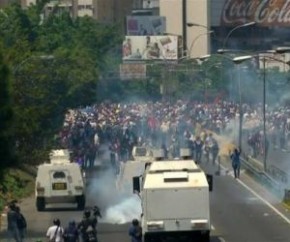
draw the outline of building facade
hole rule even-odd
[[[185,57],[192,58],[208,54],[210,51],[210,35],[209,31],[210,27],[210,0],[160,0],[160,15],[166,17],[166,31],[170,34],[174,34],[179,35],[183,37],[183,46],[184,52],[182,55]]]
[[[126,16],[130,14],[133,9],[142,7],[143,1],[141,0],[51,0],[46,6],[45,11],[45,15],[47,15],[58,5],[58,12],[64,11],[68,11],[72,17],[76,17],[89,16],[94,18],[101,22],[108,23],[115,23],[119,24],[122,28],[125,26],[125,22]],[[36,0],[21,0],[21,4],[24,9],[31,5],[36,3]],[[0,8],[8,5],[12,0],[0,0]]]

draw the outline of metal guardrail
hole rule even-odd
[[[267,168],[267,173],[271,176],[276,180],[286,185],[288,184],[289,179],[289,175],[284,171],[277,167],[273,165],[270,165],[268,169]]]
[[[242,167],[243,166],[249,171],[257,178],[268,184],[268,186],[272,187],[276,192],[283,193],[285,189],[286,185],[287,184],[282,184],[280,180],[277,180],[277,176],[276,178],[271,176],[272,175],[264,171],[263,168],[262,164],[259,165],[257,161],[248,157],[248,159],[241,159],[242,163]]]

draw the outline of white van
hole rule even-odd
[[[46,204],[65,203],[77,203],[77,209],[83,210],[85,206],[85,187],[82,175],[81,169],[78,164],[74,163],[69,163],[71,162],[63,157],[61,159],[58,152],[57,155],[58,158],[54,159],[52,154],[51,159],[51,163],[43,164],[39,166],[37,174],[35,187],[36,207],[38,211],[44,211]]]

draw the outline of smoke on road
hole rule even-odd
[[[140,218],[141,212],[141,202],[140,198],[136,195],[132,193],[132,184],[126,184],[122,190],[117,189],[117,182],[115,170],[110,166],[109,161],[109,152],[107,148],[105,148],[103,156],[103,161],[108,163],[104,165],[108,168],[94,174],[90,180],[89,184],[87,188],[87,195],[88,199],[87,204],[91,206],[98,205],[101,209],[102,217],[99,222],[102,222],[116,224],[121,224],[125,223],[130,222],[135,218]],[[131,179],[128,179],[127,183],[131,182]]]

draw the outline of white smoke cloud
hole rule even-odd
[[[109,207],[106,211],[104,215],[103,222],[117,224],[123,224],[131,221],[136,218],[140,218],[142,211],[141,206],[141,202],[140,198],[136,195],[132,195],[131,197],[125,198],[122,200],[117,204]]]
[[[135,218],[139,219],[142,212],[140,199],[137,195],[133,194],[132,186],[132,176],[141,175],[144,168],[144,163],[137,164],[128,162],[125,176],[123,176],[125,167],[124,164],[120,167],[122,171],[117,177],[114,169],[110,166],[109,155],[109,151],[105,148],[101,163],[107,167],[105,170],[100,171],[95,174],[91,174],[87,188],[87,204],[92,206],[95,205],[100,206],[102,217],[99,221],[104,223],[121,224],[130,222]]]

